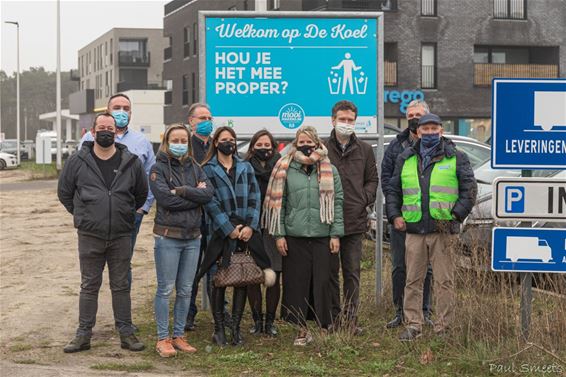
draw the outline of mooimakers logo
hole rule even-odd
[[[297,104],[293,103],[289,103],[280,108],[279,115],[279,119],[282,125],[286,128],[291,129],[295,129],[300,127],[304,121],[305,113],[302,107]]]

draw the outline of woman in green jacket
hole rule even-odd
[[[331,308],[332,304],[331,266],[339,263],[338,254],[340,246],[339,238],[344,234],[342,205],[343,195],[339,174],[327,157],[327,150],[320,139],[314,127],[304,126],[298,130],[289,154],[279,160],[273,170],[268,186],[263,207],[263,227],[276,237],[277,249],[283,257],[283,285],[282,318],[301,327],[294,344],[302,347],[311,341],[312,337],[306,329],[306,320],[314,319],[320,327],[327,328],[332,322]]]

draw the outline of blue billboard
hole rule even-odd
[[[492,168],[521,169],[566,169],[566,79],[493,79],[492,89]]]
[[[234,127],[237,133],[252,134],[264,127],[277,134],[294,134],[296,129],[303,125],[316,126],[321,134],[329,134],[332,128],[330,121],[331,108],[339,100],[353,100],[359,110],[356,132],[361,133],[377,133],[378,42],[377,18],[334,18],[329,16],[307,17],[274,16],[266,17],[223,17],[205,15],[205,88],[204,98],[211,107],[218,126],[225,125]]]

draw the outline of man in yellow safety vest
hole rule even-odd
[[[441,119],[436,114],[426,114],[420,118],[417,132],[419,139],[411,148],[407,148],[397,159],[394,173],[390,181],[390,189],[387,194],[387,217],[397,230],[407,232],[406,241],[406,283],[404,297],[404,315],[408,325],[399,337],[400,341],[412,341],[421,335],[424,319],[422,310],[423,286],[428,264],[432,265],[433,273],[436,317],[434,321],[434,332],[440,335],[445,334],[453,320],[455,299],[454,278],[455,268],[453,258],[454,248],[460,228],[460,224],[468,215],[475,203],[477,187],[472,168],[466,154],[458,150],[452,141],[444,137]]]

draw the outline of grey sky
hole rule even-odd
[[[77,56],[78,50],[110,29],[116,27],[163,28],[163,7],[168,1],[158,0],[88,1],[84,0],[61,0],[61,71],[77,68]],[[55,71],[56,67],[56,1],[51,0],[33,1],[24,0],[14,1],[7,1],[1,0],[0,10],[1,20],[1,68],[10,76],[16,69],[16,25],[5,24],[4,21],[17,21],[20,25],[20,70],[24,71],[31,67],[43,66],[46,70]]]

